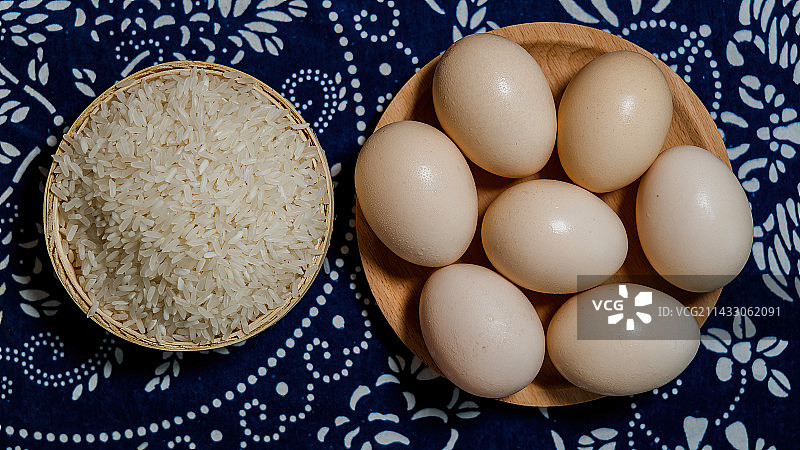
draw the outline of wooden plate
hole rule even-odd
[[[492,32],[521,44],[540,64],[549,82],[557,104],[569,80],[587,63],[599,55],[616,50],[630,50],[646,55],[660,67],[666,78],[673,94],[674,112],[670,130],[662,150],[681,144],[693,144],[709,150],[730,166],[725,146],[715,124],[701,102],[681,78],[650,53],[632,43],[608,33],[584,26],[559,23],[530,23],[501,28]],[[358,207],[356,217],[357,237],[364,270],[373,294],[385,317],[403,342],[425,363],[437,370],[424,344],[419,325],[418,308],[419,295],[426,279],[433,270],[408,263],[395,255],[377,239]],[[625,188],[599,196],[620,215],[628,234],[629,250],[625,264],[611,280],[618,282],[631,281],[631,276],[649,276],[650,286],[670,294],[688,306],[714,306],[722,289],[710,293],[696,294],[679,290],[658,277],[642,252],[635,226],[635,196],[638,182]],[[403,86],[380,119],[377,128],[399,120],[418,120],[438,127],[432,102],[431,83],[438,57],[426,65]],[[553,406],[579,403],[602,397],[573,386],[560,376],[547,357],[543,367],[535,380],[520,392],[500,400],[514,404],[534,406]],[[478,188],[479,204],[479,225],[486,207],[505,188],[520,181],[495,176],[470,164]],[[545,327],[556,310],[570,295],[550,295],[524,291],[534,305]],[[460,261],[491,267],[480,244],[480,232]],[[569,181],[559,164],[555,151],[544,170],[530,178],[553,178]],[[704,316],[696,318],[701,325],[706,320]]]

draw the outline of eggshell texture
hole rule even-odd
[[[436,68],[432,82],[433,102],[437,117],[443,129],[471,161],[489,172],[506,177],[524,177],[538,172],[547,162],[553,151],[556,133],[556,111],[553,97],[547,81],[538,63],[523,47],[506,38],[491,34],[476,34],[459,39],[442,56]]]
[[[537,376],[543,361],[545,348],[543,327],[537,314],[527,297],[514,285],[492,270],[472,264],[456,264],[438,270],[426,281],[421,294],[419,312],[421,329],[426,346],[442,374],[463,390],[482,397],[498,398],[513,394],[528,385]]]
[[[646,325],[637,318],[634,330],[627,330],[624,321],[613,326],[605,322],[598,322],[597,326],[610,328],[608,339],[578,339],[578,314],[593,314],[591,300],[617,298],[619,284],[610,284],[597,287],[572,297],[560,307],[551,320],[547,332],[547,350],[550,358],[558,371],[571,383],[585,390],[604,395],[630,395],[645,392],[663,385],[678,376],[691,362],[699,347],[700,333],[697,321],[690,315],[677,313],[682,304],[665,293],[642,286],[637,287],[652,291],[652,312],[665,307],[674,313],[669,317],[652,314],[652,321]],[[648,335],[654,331],[674,338],[649,339]],[[626,310],[624,314],[634,314]]]
[[[646,256],[656,271],[671,283],[685,290],[697,292],[707,292],[721,287],[733,280],[743,268],[751,252],[753,237],[752,217],[747,196],[733,173],[723,162],[710,152],[696,146],[677,146],[663,152],[640,181],[636,202],[636,220],[640,242]]]
[[[600,56],[583,67],[570,82],[564,92],[559,105],[557,142],[559,159],[567,175],[577,184],[594,192],[608,192],[626,186],[641,176],[656,158],[665,141],[671,122],[673,107],[670,89],[660,69],[645,56],[629,51],[617,51]]]
[[[489,206],[482,221],[481,234],[483,247],[487,256],[496,269],[513,282],[525,288],[544,293],[572,293],[598,285],[617,271],[626,259],[628,245],[626,231],[620,219],[613,210],[593,194],[575,185],[555,180],[537,179],[515,185],[503,192]]]
[[[455,262],[466,250],[474,236],[477,224],[478,207],[476,185],[466,161],[458,149],[446,135],[432,126],[415,121],[401,121],[384,126],[366,140],[358,157],[355,170],[355,188],[360,207],[367,222],[380,240],[394,253],[412,263],[432,267],[442,266]]]

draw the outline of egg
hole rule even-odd
[[[469,264],[455,264],[436,270],[425,283],[421,293],[419,308],[420,325],[425,344],[436,365],[442,374],[464,391],[483,397],[498,398],[513,394],[528,385],[537,375],[542,365],[545,349],[543,328],[537,313],[528,299],[517,287],[492,270],[481,266]]]
[[[656,271],[668,281],[684,290],[699,292],[711,291],[726,285],[740,273],[749,258],[753,240],[753,221],[747,196],[735,176],[724,162],[708,151],[698,147],[685,145],[671,148],[661,154],[640,181],[636,201],[636,220],[640,243],[647,258]]]
[[[638,53],[627,51],[619,51],[605,54],[591,61],[576,74],[564,91],[558,109],[557,151],[561,163],[568,176],[577,184],[593,192],[609,192],[626,186],[641,176],[656,158],[665,141],[671,122],[673,107],[670,89],[660,69],[648,58]]]
[[[358,156],[355,169],[355,189],[359,205],[365,219],[378,238],[393,252],[405,260],[418,265],[436,267],[453,263],[465,252],[475,234],[478,212],[477,191],[473,177],[465,159],[453,142],[442,132],[429,125],[413,121],[402,121],[383,126],[367,139]]]
[[[615,273],[622,266],[627,254],[628,244],[626,231],[620,219],[613,210],[595,195],[575,185],[557,180],[539,179],[519,183],[502,192],[488,207],[481,226],[481,239],[486,255],[496,269],[514,283],[531,290],[546,293],[571,293],[596,286]]]
[[[621,311],[614,307],[611,299],[620,299],[619,283],[600,286],[572,297],[559,308],[549,323],[546,340],[548,354],[556,369],[571,383],[585,390],[604,395],[630,395],[649,391],[665,384],[676,377],[690,364],[698,349],[700,341],[699,325],[678,300],[662,292],[640,285],[628,284],[629,300]],[[637,307],[632,303],[634,290],[640,292],[650,292],[650,302],[646,307]],[[616,314],[622,314],[623,318],[613,324],[608,320]],[[648,323],[635,313],[647,314]]]
[[[556,112],[553,96],[548,83],[537,61],[519,44],[498,35],[481,33],[464,37],[456,42],[444,52],[436,67],[432,83],[433,103],[437,117],[443,129],[470,160],[483,169],[503,177],[524,177],[538,172],[547,162],[553,151],[556,133]]]

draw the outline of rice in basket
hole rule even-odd
[[[319,245],[328,227],[323,206],[328,188],[316,147],[301,138],[297,125],[289,119],[287,110],[271,104],[254,91],[256,81],[237,72],[216,73],[195,68],[149,77],[116,92],[113,100],[101,103],[73,139],[66,135],[56,162],[51,192],[60,200],[58,208],[60,237],[66,241],[65,250],[80,283],[92,302],[88,316],[101,309],[122,326],[161,341],[206,342],[229,339],[237,330],[249,334],[252,321],[298,296],[306,274],[315,270],[313,261],[325,251]]]

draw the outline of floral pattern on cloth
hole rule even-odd
[[[800,440],[797,416],[800,369],[796,321],[791,320],[800,305],[800,182],[797,153],[800,149],[800,0],[736,0],[704,4],[687,0],[554,0],[535,2],[500,0],[87,0],[1,0],[0,5],[0,448],[242,449],[247,448],[393,448],[716,449],[794,449]],[[780,306],[783,319],[711,317],[704,327],[698,356],[679,378],[649,393],[559,408],[525,408],[469,396],[435,373],[401,344],[373,301],[358,258],[352,179],[357,152],[394,94],[413,73],[459,37],[508,25],[536,21],[565,21],[593,26],[623,37],[653,52],[688,83],[706,105],[726,141],[732,165],[751,202],[755,228],[754,252],[742,275],[724,290],[719,304]],[[108,334],[80,314],[54,276],[44,246],[42,231],[42,194],[53,151],[69,125],[97,94],[131,73],[156,63],[179,59],[205,60],[233,66],[261,79],[292,101],[318,134],[332,167],[337,211],[333,239],[324,268],[306,297],[278,324],[241,345],[200,353],[157,352],[137,347]]]

